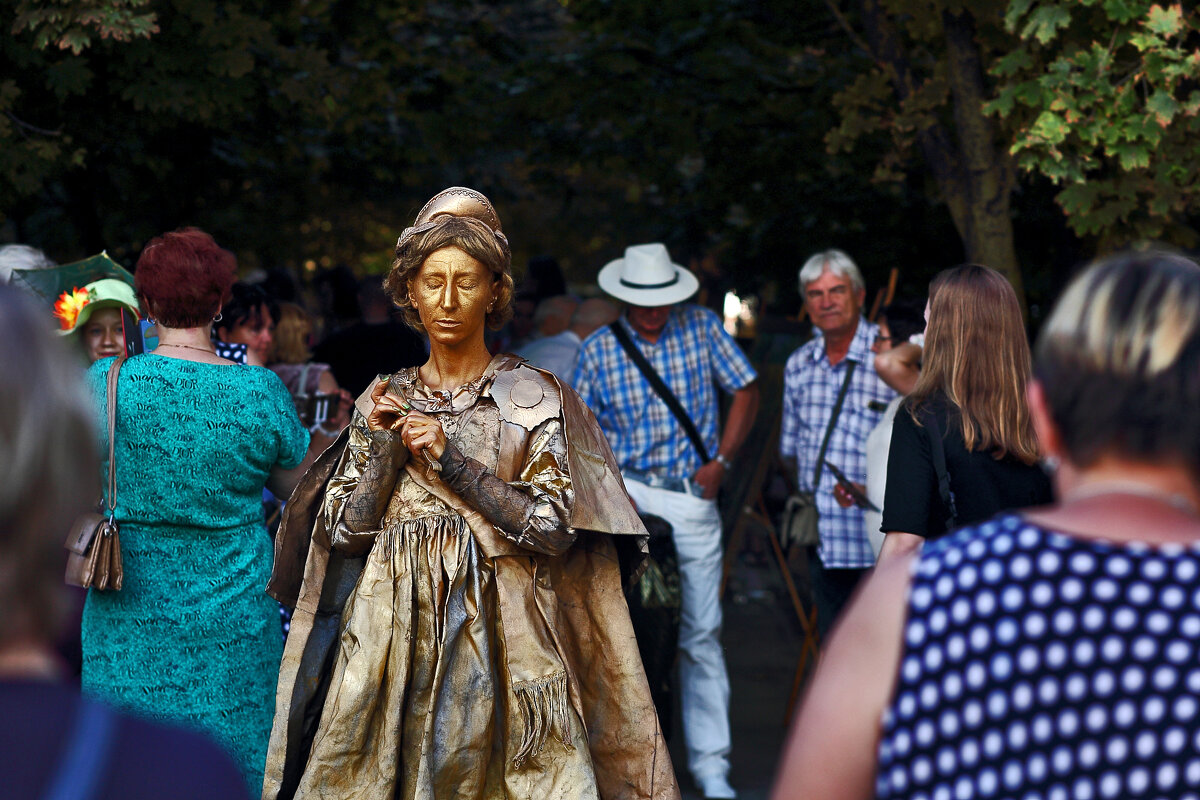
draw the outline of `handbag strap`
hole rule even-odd
[[[79,697],[72,733],[49,789],[43,796],[43,800],[87,800],[98,796],[111,748],[117,720],[116,715],[101,703],[86,697]]]
[[[107,509],[111,521],[115,514],[117,485],[116,481],[115,460],[115,436],[117,393],[118,377],[121,367],[126,360],[125,355],[117,357],[111,366],[107,378],[107,415],[108,437],[109,481]]]
[[[682,427],[704,463],[711,461],[703,440],[691,419],[675,395],[634,343],[618,320],[608,326],[623,348],[654,390],[665,403]]]
[[[818,487],[820,478],[824,463],[824,458],[834,427],[842,409],[851,379],[857,365],[856,361],[848,359],[846,373],[838,394],[819,452],[814,471],[812,485],[814,493]]]
[[[299,397],[307,398],[310,394],[307,388],[307,378],[312,362],[305,362],[301,367],[298,379],[296,396]]]
[[[948,514],[946,525],[947,530],[956,527],[957,512],[955,502],[950,489],[950,482],[945,460],[944,441],[937,414],[931,410],[923,415],[926,428],[931,440],[931,456],[938,483],[939,494]]]

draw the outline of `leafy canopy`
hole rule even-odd
[[[1037,3],[1032,0],[1011,0],[1004,19],[1005,28],[1017,38],[1012,50],[994,63],[991,70],[999,91],[985,109],[1012,126],[1011,153],[1021,169],[1049,177],[1059,188],[1057,198],[1076,234],[1096,236],[1110,244],[1141,238],[1160,238],[1194,246],[1197,234],[1181,222],[1200,206],[1200,11],[1178,3],[1166,5],[1142,0],[1085,0]]]
[[[124,42],[137,38],[148,38],[159,31],[156,12],[144,10],[151,0],[51,0],[39,2],[35,0],[20,0],[16,6],[16,18],[11,32],[16,35],[29,31],[33,34],[35,48],[55,47],[79,54],[93,43],[94,37]]]

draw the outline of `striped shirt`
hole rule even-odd
[[[672,478],[690,478],[703,463],[687,434],[606,325],[584,340],[572,384],[596,417],[622,469],[653,473]],[[711,459],[716,455],[719,443],[718,424],[719,408],[714,382],[730,393],[744,388],[758,377],[746,357],[724,329],[719,318],[712,310],[690,304],[675,305],[657,342],[651,343],[636,333],[623,315],[619,322],[677,398],[699,432]]]
[[[819,331],[789,357],[785,369],[780,451],[785,458],[795,463],[801,490],[815,492],[819,518],[820,546],[819,553],[822,565],[828,568],[863,568],[872,566],[875,560],[866,532],[863,511],[856,506],[842,508],[833,497],[835,478],[828,469],[822,469],[818,487],[812,486],[817,457],[850,361],[858,362],[825,454],[825,460],[839,467],[850,480],[866,484],[866,438],[882,418],[888,404],[897,394],[877,376],[871,349],[880,328],[861,318],[846,357],[836,365],[831,365],[826,354],[824,335]]]

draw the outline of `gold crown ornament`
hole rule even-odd
[[[491,202],[482,193],[466,187],[450,187],[434,195],[419,212],[412,226],[405,228],[397,242],[397,249],[413,236],[434,228],[439,222],[442,216],[473,218],[483,222],[504,245],[508,247],[508,241],[502,230],[501,222]]]

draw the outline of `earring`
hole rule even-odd
[[[493,300],[489,305],[487,308],[487,312],[490,313],[492,312],[494,307],[495,301]]]
[[[213,317],[213,322],[218,322],[222,320],[223,316],[221,312],[219,312]]]
[[[1052,455],[1048,455],[1043,458],[1042,465],[1045,472],[1052,478],[1057,472],[1061,464],[1059,457]]]

